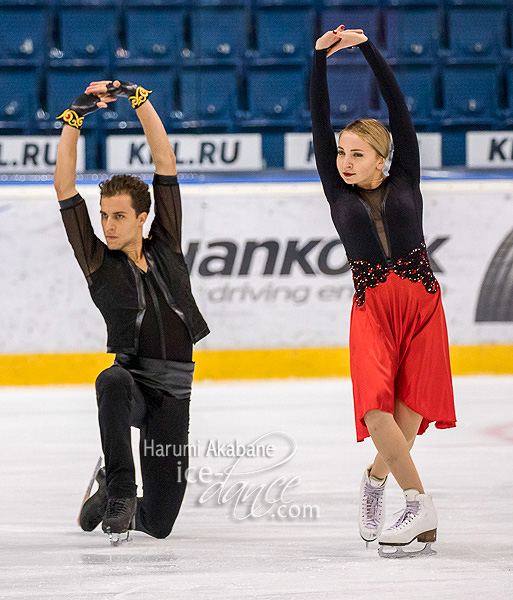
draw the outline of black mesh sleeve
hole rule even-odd
[[[165,237],[171,245],[174,251],[181,252],[182,207],[179,186],[177,180],[177,176],[168,176],[155,174],[153,182],[155,209],[155,216],[150,231],[150,237]]]
[[[399,171],[416,181],[420,181],[420,159],[418,142],[413,123],[402,92],[392,71],[386,61],[372,43],[368,40],[358,46],[371,68],[377,80],[381,94],[388,108],[390,128],[394,144],[394,151],[390,174]]]
[[[78,193],[76,196],[59,202],[60,206],[61,215],[66,231],[68,239],[73,249],[76,258],[82,270],[88,281],[89,285],[91,284],[90,276],[99,269],[103,262],[105,251],[105,245],[95,234],[91,224],[86,204],[83,198]]]
[[[316,164],[326,197],[330,201],[336,198],[335,192],[342,186],[346,185],[339,173],[336,165],[337,155],[337,146],[330,120],[330,103],[327,80],[327,49],[315,50],[313,60],[310,91],[313,144]]]

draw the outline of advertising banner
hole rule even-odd
[[[470,168],[513,168],[513,132],[509,131],[499,131],[493,132],[487,131],[485,132],[468,132],[466,135],[466,165]]]
[[[25,173],[48,173],[55,171],[57,152],[60,136],[2,136],[0,138],[0,173],[18,174]],[[83,172],[85,168],[85,138],[79,138],[77,152],[77,172]]]
[[[262,169],[262,139],[260,134],[218,134],[214,135],[178,135],[168,136],[177,158],[177,170],[200,171],[256,171]],[[112,135],[107,138],[107,170],[113,172],[127,172],[134,173],[151,171],[153,167],[149,146],[144,135],[127,136],[123,135]]]
[[[183,251],[191,273],[193,291],[212,333],[197,346],[203,349],[313,348],[347,346],[353,284],[345,253],[332,224],[328,206],[319,183],[182,184],[183,214]],[[88,293],[87,285],[67,240],[51,186],[0,186],[0,215],[2,226],[0,251],[11,258],[0,265],[3,292],[0,301],[0,325],[4,333],[0,343],[0,353],[47,352],[101,352],[105,347],[105,326]],[[513,344],[513,184],[506,180],[468,181],[427,181],[422,183],[426,242],[432,267],[441,285],[451,344]],[[99,194],[96,186],[77,187],[86,199],[94,228],[103,240],[99,214]]]
[[[309,133],[286,133],[284,138],[285,158],[285,168],[288,170],[315,170],[315,161],[313,149],[312,135]],[[439,133],[420,133],[417,135],[419,143],[421,158],[421,167],[425,169],[436,169],[441,167],[442,163],[442,135]]]

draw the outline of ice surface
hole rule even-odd
[[[344,379],[195,384],[191,416],[191,443],[201,450],[191,460],[192,467],[208,466],[218,473],[235,462],[234,458],[205,455],[208,441],[247,444],[268,433],[282,431],[274,436],[279,456],[286,456],[287,444],[281,443],[285,434],[297,445],[295,455],[283,465],[256,475],[232,475],[231,484],[246,481],[250,485],[300,477],[300,482],[283,495],[295,507],[316,506],[317,518],[277,518],[269,515],[239,520],[233,517],[234,503],[217,504],[215,497],[204,503],[197,501],[209,486],[190,482],[181,513],[170,537],[160,541],[135,531],[133,544],[111,549],[102,530],[84,534],[75,523],[79,505],[100,449],[93,387],[0,388],[1,507],[0,526],[0,598],[61,599],[113,599],[124,598],[193,600],[268,599],[276,600],[363,599],[499,599],[512,597],[513,549],[511,526],[513,519],[513,377],[469,377],[455,379],[458,427],[449,431],[431,428],[417,440],[413,454],[426,490],[433,495],[440,520],[436,556],[394,561],[378,558],[376,544],[367,549],[358,534],[356,515],[360,476],[375,454],[371,441],[355,443],[350,381]],[[387,523],[402,506],[402,495],[393,481],[387,491]],[[277,460],[266,457],[243,459],[237,470],[256,470]]]

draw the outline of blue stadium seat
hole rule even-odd
[[[182,70],[181,77],[181,112],[177,114],[176,127],[180,128],[203,127],[217,127],[230,128],[238,108],[238,95],[236,73],[235,67],[228,66],[194,67],[187,67]]]
[[[99,7],[114,6],[123,4],[127,0],[48,0],[48,4],[55,5],[58,7]]]
[[[305,99],[306,95],[306,87],[303,67],[299,65],[263,66],[254,65],[247,71],[249,112],[248,119],[245,124],[251,126],[269,126],[278,125],[290,127],[296,127],[307,119]]]
[[[159,7],[178,6],[182,7],[189,3],[185,0],[119,0],[123,3],[128,6],[138,7],[147,6]]]
[[[69,67],[65,68],[52,68],[47,73],[47,110],[49,114],[49,120],[47,124],[42,123],[40,128],[53,128],[55,123],[55,119],[63,110],[67,108],[76,97],[83,93],[91,81],[107,79],[105,72],[102,72],[97,69],[77,69]],[[100,120],[100,110],[89,115],[84,119],[83,128],[88,129],[95,128],[98,124]]]
[[[511,4],[511,0],[445,0],[447,5],[464,6],[499,6],[506,7]]]
[[[121,58],[120,62],[136,64],[175,63],[180,56],[185,45],[184,38],[184,9],[179,7],[148,7],[146,8],[127,8],[125,15],[127,48],[128,53],[126,60]]]
[[[385,16],[385,23],[387,56],[396,58],[403,61],[408,60],[413,62],[433,59],[437,57],[440,45],[441,19],[441,14],[435,1],[431,5],[388,7]]]
[[[329,64],[328,69],[328,86],[330,98],[330,110],[333,127],[341,127],[356,119],[374,117],[376,112],[373,106],[373,99],[375,95],[372,80],[372,74],[367,65],[347,65]]]
[[[193,58],[223,60],[238,59],[242,57],[246,48],[247,33],[246,20],[246,12],[242,6],[209,6],[196,8],[191,11],[192,47]]]
[[[464,124],[479,124],[494,125],[499,115],[498,92],[498,74],[496,65],[479,64],[453,64],[445,65],[442,78],[443,92],[443,125]]]
[[[383,3],[387,6],[397,6],[401,7],[412,6],[431,6],[436,5],[442,6],[446,0],[383,0]]]
[[[398,65],[393,67],[394,73],[403,92],[408,109],[415,124],[420,125],[429,125],[433,123],[435,107],[435,98],[434,75],[431,65]],[[382,119],[388,118],[388,110],[384,101],[380,97]]]
[[[274,8],[260,7],[256,14],[256,27],[257,49],[259,58],[284,60],[297,59],[304,59],[310,56],[314,46],[313,30],[315,12],[308,8]]]
[[[60,49],[63,53],[62,60],[69,59],[82,62],[76,64],[87,65],[107,64],[113,55],[117,44],[117,35],[116,12],[115,8],[96,7],[92,8],[62,8],[59,12],[59,16],[61,43]]]
[[[195,6],[204,7],[219,7],[217,8],[226,7],[244,7],[248,4],[247,0],[191,0],[190,4]]]
[[[334,7],[357,6],[365,6],[369,4],[379,4],[380,0],[368,0],[370,1],[364,0],[322,0],[318,3],[325,7]]]
[[[170,124],[175,105],[175,88],[173,75],[169,68],[146,67],[141,69],[135,68],[118,68],[115,73],[115,78],[136,83],[153,92],[149,98],[166,127]],[[140,122],[128,99],[122,98],[111,104],[102,114],[108,128],[141,128]]]
[[[310,6],[316,6],[316,0],[255,0],[255,4],[258,6],[293,6],[297,7]]]
[[[342,24],[348,29],[358,28],[363,29],[368,38],[376,45],[378,45],[379,7],[370,2],[365,6],[341,6],[325,8],[321,15],[321,34]],[[347,48],[333,55],[329,61],[350,59],[351,60],[358,59],[365,60],[359,50],[356,46],[355,48]]]
[[[45,6],[52,5],[54,0],[0,0],[0,7],[16,7],[25,6],[29,7],[40,6]]]
[[[48,30],[47,10],[43,6],[27,7],[19,7],[2,7],[0,22],[0,64],[21,64],[38,64],[42,61],[46,45]]]
[[[25,129],[32,125],[38,106],[38,101],[37,92],[38,88],[37,71],[35,68],[23,67],[10,68],[6,67],[0,69],[0,88],[2,92],[0,96],[0,128],[5,129]]]
[[[498,58],[507,44],[506,30],[507,16],[506,10],[498,6],[491,6],[454,6],[448,7],[448,34],[450,55],[456,58],[467,58],[472,61],[479,58],[492,59]]]

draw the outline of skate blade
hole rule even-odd
[[[109,533],[109,539],[111,546],[118,546],[122,545],[131,544],[134,540],[129,536],[130,532],[129,531],[122,533]]]
[[[365,542],[366,548],[367,550],[370,546],[370,545],[378,539],[378,534],[374,539],[370,540],[366,539],[360,534],[361,539]]]
[[[97,462],[92,476],[85,493],[84,498],[81,504],[79,514],[77,518],[77,522],[80,527],[80,516],[83,507],[85,503],[86,503],[90,496],[91,491],[99,471],[100,471],[102,463],[102,458],[101,455]]]
[[[404,550],[402,546],[380,545],[378,549],[378,553],[380,557],[385,558],[411,558],[421,556],[426,556],[435,555],[438,553],[431,548],[431,543],[426,543],[423,549],[417,550]]]

